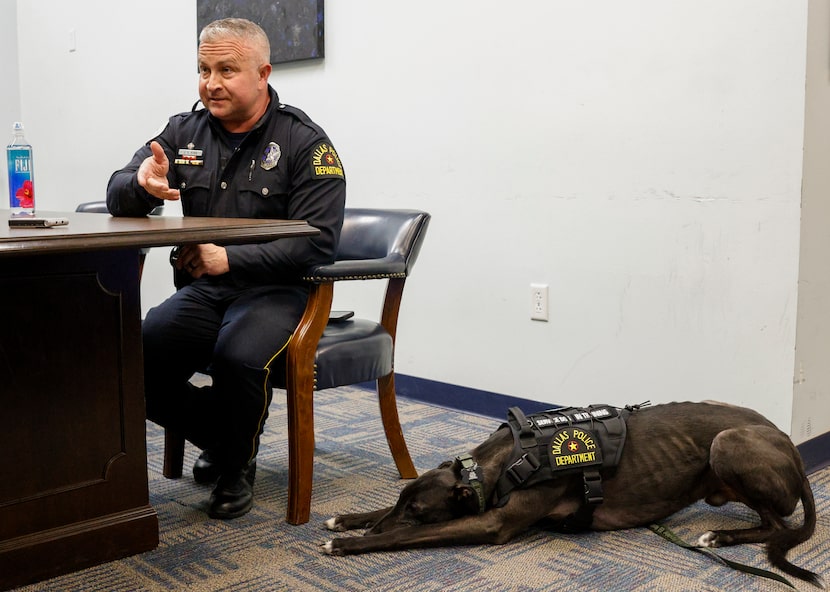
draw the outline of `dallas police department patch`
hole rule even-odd
[[[281,156],[281,148],[276,142],[270,142],[263,153],[260,165],[263,170],[270,170],[277,166],[278,163]]]
[[[602,455],[596,439],[590,430],[569,426],[557,431],[550,440],[550,454],[551,468],[555,471],[560,469],[589,466],[602,463]]]
[[[334,149],[331,145],[325,143],[321,143],[312,151],[311,162],[312,176],[315,178],[344,178],[344,172],[339,157]]]

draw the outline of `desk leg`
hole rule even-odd
[[[147,475],[137,249],[94,253],[24,256],[0,261],[0,446],[0,589],[10,588],[155,548],[158,543],[158,520],[149,502]]]

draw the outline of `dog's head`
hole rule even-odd
[[[377,534],[400,527],[443,522],[466,515],[475,514],[479,511],[478,496],[471,486],[462,482],[460,461],[456,460],[443,462],[440,466],[425,473],[404,487],[394,508],[375,524],[366,534]]]

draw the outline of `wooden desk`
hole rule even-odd
[[[71,219],[67,227],[39,229],[9,229],[4,213],[0,215],[0,589],[7,589],[155,548],[158,543],[158,520],[149,500],[147,477],[138,270],[140,248],[202,242],[241,243],[317,234],[317,230],[301,221],[166,217],[116,218],[97,213],[51,213]]]

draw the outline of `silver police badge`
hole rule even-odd
[[[270,142],[266,148],[260,164],[261,168],[265,170],[270,170],[277,166],[278,163],[281,156],[281,150],[279,145],[274,142]]]

